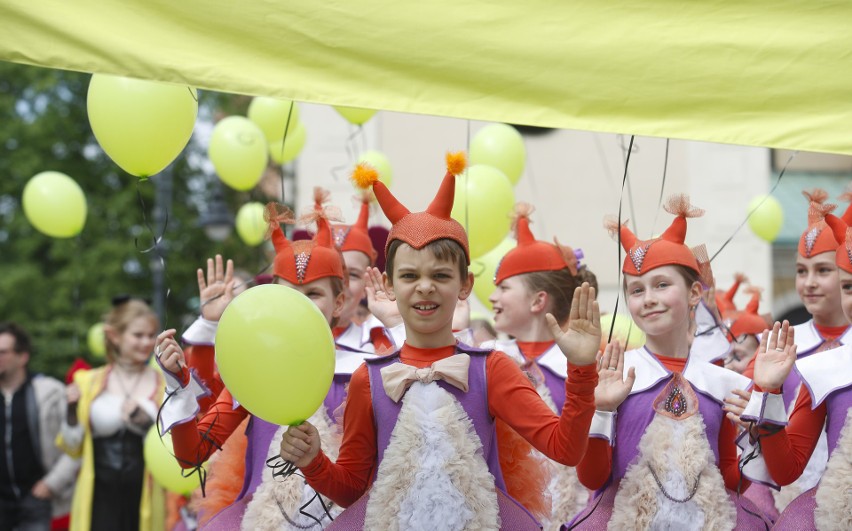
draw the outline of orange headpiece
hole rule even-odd
[[[371,266],[376,263],[377,253],[373,246],[368,230],[368,225],[370,204],[373,199],[373,194],[365,190],[361,196],[361,205],[358,219],[354,225],[341,225],[337,224],[332,226],[332,234],[335,246],[343,252],[348,251],[359,251],[365,254],[369,258]]]
[[[678,194],[670,197],[665,206],[665,211],[677,216],[672,223],[660,237],[643,241],[637,238],[624,223],[619,227],[617,222],[607,220],[605,225],[613,236],[620,230],[621,244],[627,254],[624,261],[622,271],[626,274],[639,276],[661,266],[672,265],[679,265],[687,267],[701,274],[702,270],[692,251],[684,244],[687,226],[686,218],[703,216],[704,211],[690,205],[689,196],[682,194]]]
[[[381,208],[392,224],[385,248],[386,253],[392,240],[401,240],[415,249],[421,249],[433,241],[444,239],[456,241],[464,250],[469,265],[470,261],[469,247],[467,235],[462,225],[450,217],[453,205],[455,189],[455,176],[464,171],[466,164],[464,153],[447,154],[447,171],[435,197],[424,212],[412,213],[396,199],[379,179],[377,171],[366,163],[359,163],[353,172],[352,180],[358,187],[365,189],[371,186]]]
[[[536,240],[530,229],[530,216],[534,210],[533,206],[526,203],[516,203],[515,208],[515,216],[513,227],[517,241],[517,246],[506,254],[499,263],[495,274],[494,283],[498,284],[507,278],[526,273],[545,271],[555,271],[567,268],[571,271],[572,275],[576,275],[578,268],[578,252],[568,247],[560,245],[555,239],[553,244],[543,241]]]
[[[817,188],[811,192],[803,191],[803,195],[809,200],[808,227],[803,233],[799,241],[798,252],[800,256],[808,258],[822,253],[836,251],[837,243],[830,231],[826,231],[827,226],[824,217],[835,209],[836,205],[824,203],[828,196],[827,192]]]
[[[270,202],[266,207],[265,218],[270,228],[271,238],[276,252],[273,268],[273,274],[293,284],[302,285],[327,277],[344,278],[342,261],[340,254],[333,246],[329,222],[321,209],[315,209],[313,214],[303,217],[307,221],[317,221],[317,232],[312,240],[301,240],[293,242],[287,239],[279,223],[294,223],[292,213],[285,207]]]
[[[747,277],[742,273],[736,273],[734,283],[724,294],[716,292],[716,303],[720,314],[724,319],[729,314],[737,311],[736,305],[734,299],[739,288],[742,283],[747,281]]]
[[[758,312],[761,293],[761,289],[751,286],[745,290],[753,295],[743,311],[738,313],[733,316],[733,320],[729,328],[733,340],[734,339],[744,334],[757,335],[771,327],[768,322]]]
[[[852,273],[852,228],[842,219],[830,214],[825,215],[825,221],[830,228],[838,246],[835,253],[835,262],[837,266],[848,273]]]

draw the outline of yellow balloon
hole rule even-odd
[[[487,126],[480,130],[471,141],[470,152],[470,164],[485,164],[496,168],[502,171],[513,185],[517,183],[523,172],[525,164],[526,154],[525,144],[521,135],[514,127],[501,123],[495,123]]]
[[[484,165],[474,165],[469,168],[465,174],[456,177],[455,200],[451,215],[465,227],[469,238],[471,259],[480,257],[498,245],[506,236],[510,228],[510,215],[513,211],[515,199],[512,184],[500,170]]]
[[[31,224],[42,233],[55,238],[67,238],[75,236],[80,233],[85,224],[87,212],[86,198],[81,188],[71,177],[59,172],[48,171],[37,174],[29,180],[23,191],[22,202],[25,215]]]
[[[362,153],[359,157],[357,163],[366,162],[376,169],[379,175],[379,179],[386,187],[390,188],[393,180],[392,169],[388,158],[381,152],[374,150],[369,150]]]
[[[334,109],[345,119],[355,125],[362,125],[371,119],[377,112],[377,110],[340,106],[334,106]]]
[[[479,301],[486,307],[490,307],[489,298],[495,288],[494,281],[498,264],[506,254],[517,245],[516,240],[508,236],[495,248],[483,255],[472,260],[470,271],[474,274],[475,278],[473,291]]]
[[[260,127],[269,143],[280,140],[285,134],[285,126],[289,135],[299,123],[300,113],[299,106],[291,100],[284,100],[260,96],[254,98],[248,106],[247,117]]]
[[[209,157],[222,181],[232,188],[241,191],[246,191],[255,187],[260,180],[267,166],[268,161],[267,144],[265,137],[259,127],[247,118],[239,116],[230,116],[217,123],[213,130],[208,150]]]
[[[90,327],[87,336],[87,343],[90,353],[96,358],[104,358],[106,351],[104,329],[104,323],[97,323]]]
[[[747,208],[747,213],[757,208],[748,219],[749,226],[754,233],[762,239],[770,243],[774,241],[778,235],[783,225],[783,209],[779,201],[772,196],[760,195],[752,199]]]
[[[600,316],[602,336],[602,343],[607,340],[613,320],[615,320],[612,339],[618,339],[627,350],[638,348],[645,344],[645,335],[632,320],[628,315],[620,314],[608,314]]]
[[[308,418],[320,407],[330,387],[335,368],[335,347],[329,324],[314,303],[300,292],[282,285],[266,284],[242,292],[226,308],[220,320],[215,339],[216,360],[222,380],[237,401],[253,414],[269,422],[280,425],[296,425]]]
[[[296,159],[303,149],[306,142],[306,129],[303,124],[299,123],[296,127],[285,139],[283,138],[270,142],[269,147],[270,157],[278,164],[284,164]]]
[[[186,86],[100,74],[94,74],[90,82],[87,99],[89,122],[100,145],[111,159],[127,172],[138,177],[147,177],[159,173],[177,157],[189,141],[194,127],[198,107],[196,90]]]
[[[173,445],[170,433],[163,434],[161,441],[157,431],[158,429],[156,424],[149,429],[144,441],[143,452],[146,467],[157,483],[168,491],[183,495],[187,495],[200,486],[197,473],[187,477],[182,476],[184,472],[173,453]]]
[[[247,245],[252,246],[256,246],[263,242],[268,226],[264,219],[264,205],[258,202],[251,202],[243,205],[239,210],[236,216],[235,223],[237,232],[242,241]]]

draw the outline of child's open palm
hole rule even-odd
[[[755,358],[754,375],[753,380],[756,385],[765,390],[780,389],[783,383],[789,374],[796,360],[796,350],[794,330],[786,320],[781,324],[776,321],[771,332],[764,332],[761,337],[761,341]]]
[[[567,330],[563,330],[552,315],[548,313],[546,317],[552,334],[557,344],[572,365],[590,365],[595,363],[601,340],[600,312],[595,296],[595,290],[586,282],[580,287],[576,288],[573,296]]]

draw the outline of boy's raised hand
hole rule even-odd
[[[318,454],[321,448],[321,442],[319,434],[316,428],[306,421],[297,426],[290,426],[283,436],[280,445],[280,454],[281,458],[292,463],[297,467],[301,468],[309,465]]]
[[[219,321],[226,307],[234,298],[233,291],[234,285],[233,272],[234,266],[231,258],[223,265],[223,257],[217,253],[215,260],[208,257],[206,279],[202,268],[197,269],[197,274],[201,312],[202,317],[209,321]]]
[[[572,365],[590,365],[596,363],[596,356],[600,348],[601,340],[600,312],[595,296],[595,289],[588,284],[584,282],[582,286],[575,289],[571,306],[567,330],[562,330],[554,317],[548,313],[546,318],[553,336],[557,344]]]
[[[368,267],[365,273],[366,291],[369,311],[387,328],[391,328],[403,322],[396,302],[390,298],[384,288],[382,273],[376,267]]]
[[[635,367],[630,367],[625,380],[624,375],[624,348],[618,340],[612,340],[606,347],[601,357],[598,361],[598,372],[599,376],[598,383],[595,389],[595,409],[602,411],[615,411],[622,402],[627,398],[635,381]]]
[[[780,388],[792,369],[797,357],[794,333],[794,329],[790,326],[786,319],[783,323],[775,322],[771,332],[766,331],[762,334],[760,344],[755,359],[753,380],[755,384],[764,390],[776,390]]]

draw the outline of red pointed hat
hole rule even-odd
[[[332,226],[332,234],[335,246],[343,252],[350,251],[358,251],[363,253],[370,259],[370,265],[376,264],[377,253],[372,243],[368,230],[368,224],[370,209],[370,204],[374,197],[369,191],[364,190],[361,196],[361,204],[359,216],[355,224],[351,225],[346,225],[336,224]]]
[[[273,274],[293,284],[302,285],[327,277],[344,278],[341,255],[333,245],[329,223],[321,210],[315,210],[315,220],[317,224],[317,232],[312,240],[301,240],[293,242],[287,239],[279,223],[294,223],[292,213],[285,207],[271,202],[266,207],[265,218],[270,227],[271,238],[276,252],[273,268]]]
[[[464,153],[451,153],[446,156],[447,171],[435,197],[424,212],[412,213],[396,199],[378,177],[378,172],[367,163],[358,163],[351,178],[358,187],[366,189],[371,186],[381,208],[392,224],[385,248],[386,253],[392,240],[399,240],[406,243],[415,249],[421,249],[430,243],[442,239],[449,239],[458,243],[464,250],[469,266],[470,262],[469,245],[467,235],[462,225],[450,216],[453,205],[455,189],[455,176],[463,172],[466,165]]]
[[[735,315],[729,328],[732,338],[736,338],[744,334],[757,335],[763,332],[772,326],[758,313],[761,292],[760,288],[750,286],[747,290],[752,296],[744,311],[740,312]]]
[[[604,226],[614,235],[620,232],[621,244],[627,254],[623,263],[622,272],[630,275],[639,276],[659,267],[670,265],[680,265],[690,268],[700,275],[702,270],[691,249],[684,244],[687,226],[686,219],[703,215],[704,211],[690,205],[689,196],[682,194],[677,194],[670,197],[664,208],[669,213],[677,216],[672,223],[660,237],[647,240],[639,240],[627,226],[625,221],[619,228],[617,221],[607,220]]]
[[[838,245],[835,254],[835,262],[837,266],[848,273],[852,273],[852,228],[843,219],[828,213],[825,217],[825,221],[830,228],[834,238]]]
[[[734,284],[724,293],[716,293],[716,301],[717,307],[722,317],[724,318],[732,312],[736,312],[737,308],[734,299],[739,288],[742,283],[747,281],[747,277],[742,273],[737,272],[735,276]]]
[[[798,252],[801,257],[809,258],[827,252],[834,252],[837,248],[837,244],[830,230],[825,230],[827,226],[824,217],[835,209],[836,205],[824,203],[828,196],[824,190],[816,189],[810,192],[803,191],[803,195],[809,200],[808,227],[801,236],[798,247]]]
[[[545,271],[555,271],[568,268],[573,275],[577,275],[578,259],[574,250],[569,247],[559,245],[556,241],[552,243],[536,240],[530,229],[530,216],[535,208],[531,205],[523,202],[515,204],[515,218],[513,222],[513,228],[517,242],[517,246],[506,254],[498,264],[494,279],[494,284],[499,284],[507,278],[526,273]]]

